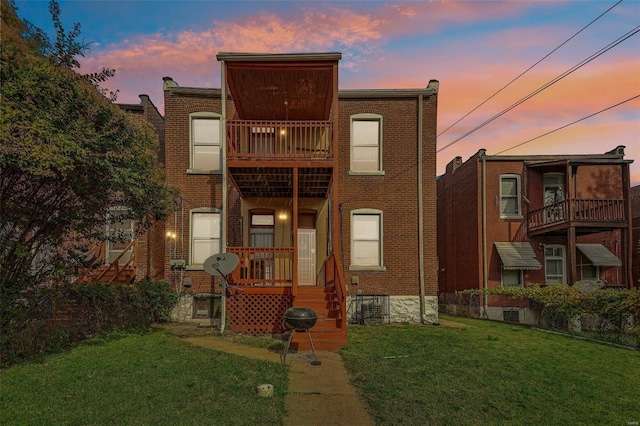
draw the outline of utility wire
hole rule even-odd
[[[493,94],[488,98],[474,108],[437,135],[438,138],[445,133],[468,116],[474,112],[517,80],[555,52],[590,26],[622,2],[622,0],[620,0],[597,17],[554,49],[532,65]]]
[[[481,128],[494,121],[498,118],[520,105],[577,70],[608,51],[617,45],[639,32],[640,32],[640,25],[631,30],[613,42],[599,50],[568,70],[510,106],[456,139],[435,152],[438,153],[453,145]]]
[[[631,101],[635,99],[640,98],[640,94],[639,94],[618,103],[586,116],[567,124],[530,139],[526,141],[522,142],[490,156],[491,157],[495,156],[543,137],[553,133],[585,120]],[[416,167],[417,167],[418,163],[413,163],[388,178],[389,180],[393,180],[398,177]],[[358,199],[364,195],[362,192],[342,202],[341,201],[340,206]],[[372,193],[367,193],[365,194],[371,198],[375,198],[383,189],[382,188],[377,191]],[[383,190],[388,191],[386,186]]]
[[[556,132],[577,123],[592,117],[606,111],[614,108],[638,98],[640,98],[640,94],[613,105],[594,113],[579,119],[555,129],[538,136],[530,139],[521,143],[517,144],[490,156],[490,157],[498,155],[543,137]]]

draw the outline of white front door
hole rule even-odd
[[[298,229],[298,275],[299,285],[308,286],[312,286],[316,285],[316,229]]]

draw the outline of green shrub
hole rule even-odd
[[[570,321],[579,316],[596,318],[601,322],[601,332],[624,334],[632,336],[640,346],[640,289],[620,290],[602,289],[589,293],[583,292],[575,286],[561,285],[544,286],[534,285],[527,287],[501,287],[484,290],[466,290],[461,294],[478,294],[507,296],[512,299],[528,300],[530,309],[537,315],[538,325],[543,327],[567,329]]]
[[[126,285],[113,285],[104,283],[82,284],[65,284],[54,287],[29,289],[13,300],[3,301],[0,305],[0,364],[9,365],[41,353],[54,352],[80,341],[114,329],[144,329],[155,323],[167,321],[171,311],[177,300],[177,296],[166,282],[145,281],[138,284]]]

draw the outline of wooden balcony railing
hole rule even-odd
[[[573,199],[563,201],[543,207],[543,208],[530,211],[528,215],[528,229],[533,230],[540,229],[551,226],[571,222],[589,222],[595,225],[605,223],[625,222],[627,220],[625,212],[625,200]]]
[[[328,159],[333,157],[331,146],[333,128],[332,121],[262,121],[240,120],[227,120],[227,158],[231,160],[241,159]]]
[[[234,285],[265,286],[291,286],[293,282],[293,248],[257,247],[228,247],[227,252],[236,254],[239,259],[239,265],[231,274],[229,281]]]

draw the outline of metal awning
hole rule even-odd
[[[594,266],[621,266],[621,260],[617,257],[605,247],[601,244],[576,244],[576,247],[592,262]]]
[[[535,258],[535,253],[530,243],[526,242],[494,242],[495,246],[502,261],[503,269],[518,270],[528,270],[541,269],[542,267],[541,263]]]

